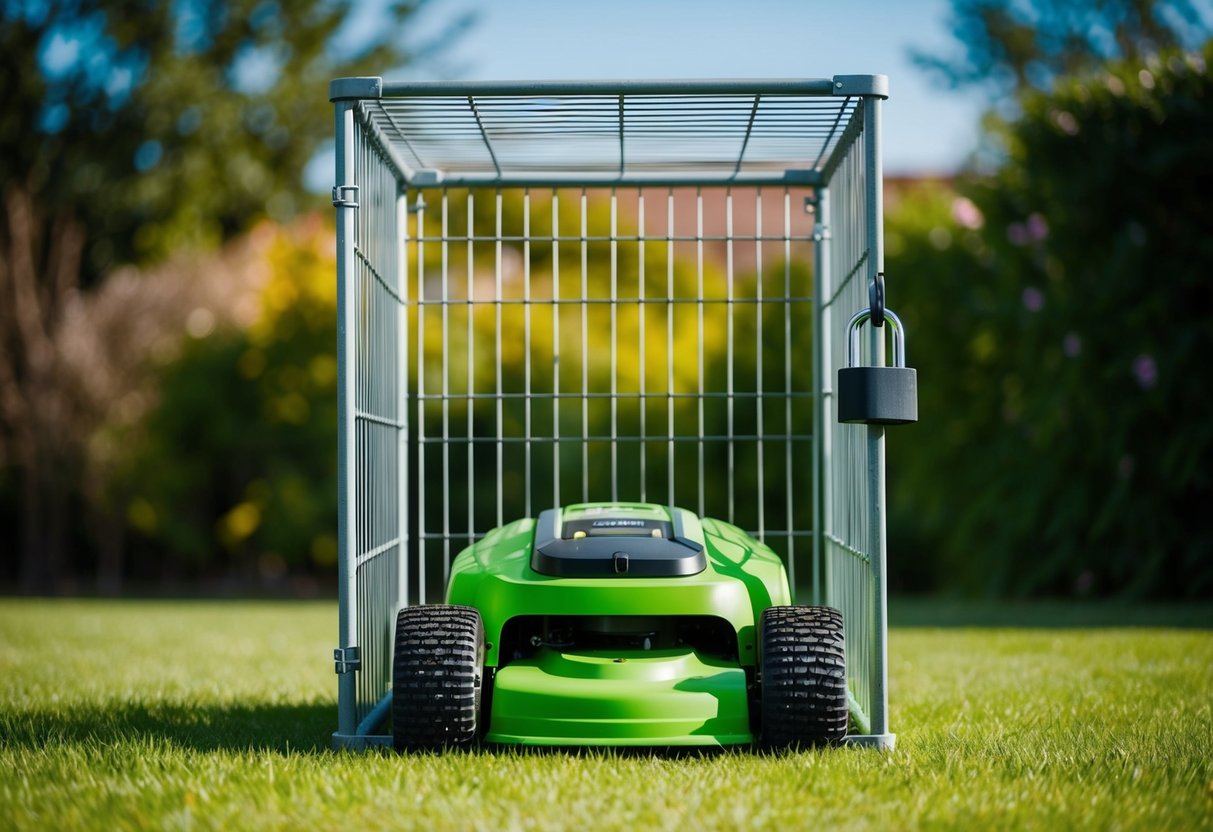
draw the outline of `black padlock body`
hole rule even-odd
[[[859,423],[873,425],[896,425],[918,422],[916,369],[900,367],[848,367],[838,369],[837,401],[838,421],[842,423]]]

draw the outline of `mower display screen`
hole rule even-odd
[[[669,539],[673,537],[672,524],[668,521],[634,518],[598,518],[567,521],[562,526],[561,535],[562,539],[578,539],[586,537],[632,537]]]

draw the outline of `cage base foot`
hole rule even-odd
[[[363,751],[378,747],[391,747],[393,743],[391,735],[376,735],[342,734],[335,731],[332,735],[332,744],[333,750]]]
[[[889,734],[870,734],[848,735],[843,740],[843,745],[856,747],[873,748],[884,751],[893,751],[897,734],[887,733]]]

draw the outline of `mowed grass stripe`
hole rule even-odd
[[[331,651],[336,629],[336,606],[326,603],[0,601],[0,829],[414,828],[418,829],[725,828],[1060,828],[1213,829],[1213,633],[1200,629],[895,628],[890,635],[891,706],[899,743],[893,754],[834,749],[773,756],[742,752],[676,756],[599,751],[526,753],[506,748],[450,755],[335,754],[327,750],[335,713]]]

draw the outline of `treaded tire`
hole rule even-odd
[[[842,613],[830,607],[808,606],[774,606],[765,610],[760,621],[760,644],[762,739],[764,745],[772,747],[794,747],[804,745],[836,744],[845,737],[849,719],[843,621]]]
[[[480,715],[484,651],[484,632],[480,614],[475,608],[455,605],[423,605],[403,608],[398,614],[395,635],[392,713],[394,746],[400,751],[470,746],[477,740]]]

